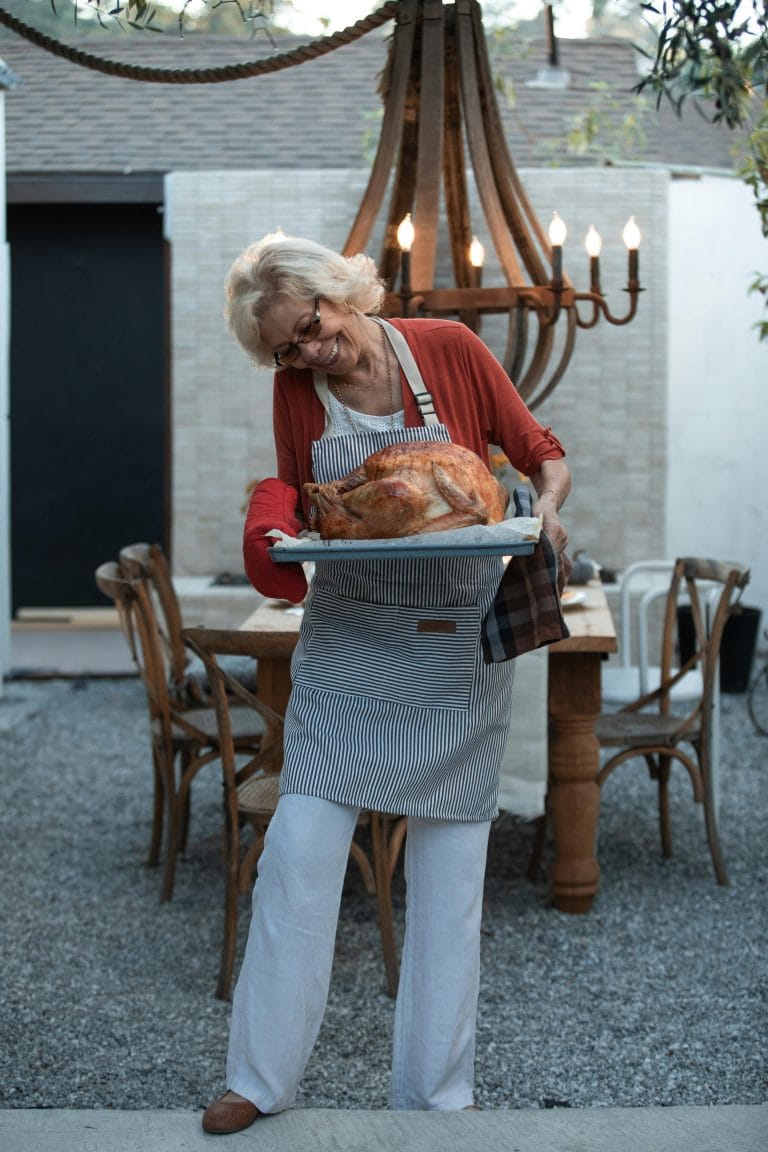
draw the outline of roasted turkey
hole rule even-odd
[[[326,539],[374,539],[395,538],[479,524],[492,524],[503,520],[509,497],[508,492],[474,452],[452,443],[408,441],[387,447],[369,456],[360,467],[338,481],[324,484],[308,483],[303,486],[311,502],[311,527]]]

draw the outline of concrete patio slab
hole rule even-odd
[[[221,1147],[231,1149],[256,1148],[263,1152],[379,1152],[383,1147],[398,1152],[764,1152],[768,1144],[768,1104],[708,1107],[622,1108],[500,1110],[475,1113],[359,1111],[299,1109],[257,1121],[251,1128],[226,1138]],[[144,1111],[20,1110],[0,1111],[0,1147],[5,1152],[208,1152],[217,1141],[201,1132],[200,1113],[184,1111]]]

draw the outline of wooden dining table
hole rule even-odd
[[[585,600],[564,612],[571,637],[549,646],[548,711],[549,723],[548,768],[548,809],[553,828],[555,855],[550,874],[551,901],[559,910],[570,913],[585,913],[591,909],[599,884],[599,869],[595,854],[599,818],[600,792],[596,780],[601,757],[594,725],[601,709],[601,665],[609,654],[618,650],[614,623],[603,588],[598,579],[572,590],[585,592]]]
[[[548,750],[548,803],[554,842],[554,859],[550,874],[550,892],[553,905],[565,913],[586,913],[591,909],[599,884],[599,870],[595,854],[599,814],[599,788],[595,782],[599,765],[599,747],[593,728],[601,707],[601,664],[608,654],[617,650],[616,631],[602,586],[598,580],[576,590],[584,593],[583,599],[565,612],[570,637],[550,646],[548,688],[549,735]],[[259,655],[256,688],[261,699],[281,715],[285,712],[290,691],[290,661],[298,636],[302,613],[283,601],[265,600],[247,617],[240,628],[259,634],[260,639],[268,641],[268,655]]]

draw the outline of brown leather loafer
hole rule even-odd
[[[202,1123],[203,1130],[210,1134],[230,1134],[247,1128],[262,1114],[256,1106],[246,1099],[232,1092],[226,1092],[219,1098],[211,1103],[203,1114]]]

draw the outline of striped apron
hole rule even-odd
[[[280,792],[312,795],[343,804],[425,819],[487,821],[497,816],[499,770],[508,734],[514,662],[486,664],[481,651],[480,628],[500,582],[503,567],[499,557],[443,557],[437,558],[317,562],[291,667],[292,690],[285,720],[285,755]],[[448,429],[436,419],[430,398],[402,335],[382,321],[424,419],[424,426],[326,437],[312,444],[313,477],[321,484],[336,480],[360,465],[368,455],[388,445],[409,440],[449,441]],[[315,380],[322,400],[325,381]]]

